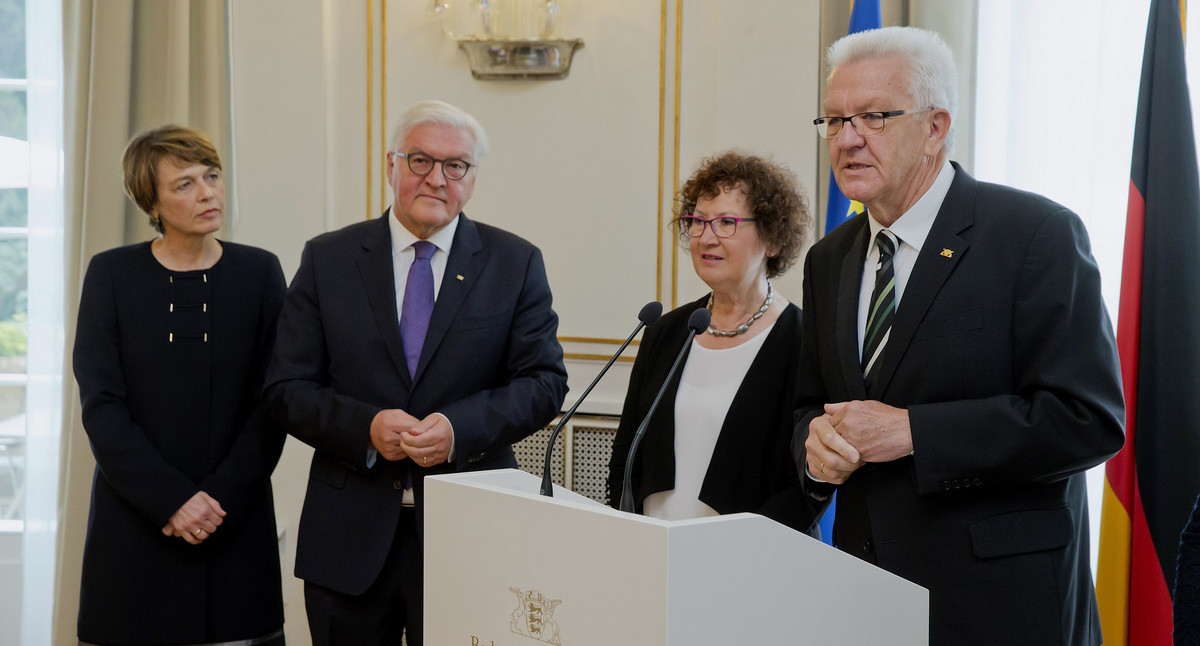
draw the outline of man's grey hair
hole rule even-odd
[[[474,158],[473,163],[478,164],[488,150],[488,140],[484,129],[474,117],[460,108],[444,101],[426,100],[415,104],[405,111],[395,127],[392,138],[392,151],[397,152],[406,152],[399,150],[409,133],[418,126],[428,124],[439,124],[451,126],[465,132],[471,136],[474,142]]]
[[[907,62],[912,72],[909,82],[909,90],[914,106],[896,106],[891,109],[909,109],[918,110],[931,107],[945,108],[950,114],[952,122],[943,147],[948,152],[953,150],[955,135],[954,123],[957,107],[957,71],[952,50],[938,33],[918,28],[893,26],[850,34],[834,42],[827,51],[827,68],[831,77],[840,65],[869,59],[888,58],[900,58]]]

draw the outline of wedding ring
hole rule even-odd
[[[428,464],[428,456],[424,456],[426,457],[423,457],[423,464],[426,465]]]
[[[822,474],[824,474],[824,463],[822,462],[820,462],[819,469]]]
[[[202,530],[198,528],[193,531],[193,535],[198,538]]]

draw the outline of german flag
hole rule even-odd
[[[1200,259],[1200,181],[1185,70],[1183,39],[1183,1],[1152,0],[1146,38],[1135,129],[1117,333],[1126,404],[1126,443],[1121,452],[1106,464],[1097,588],[1103,634],[1107,645],[1171,645],[1171,598],[1179,539],[1200,489]]]

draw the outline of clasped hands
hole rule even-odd
[[[171,516],[168,522],[161,530],[165,536],[173,536],[182,538],[190,544],[197,545],[213,534],[222,523],[226,513],[222,508],[218,501],[203,491],[199,491]]]
[[[888,462],[912,454],[913,446],[907,410],[890,406],[877,401],[852,401],[825,404],[825,414],[811,420],[805,446],[808,471],[814,477],[833,484],[842,484],[855,471],[866,463]]]
[[[394,461],[410,458],[420,467],[431,467],[446,461],[450,453],[453,439],[452,427],[446,417],[438,413],[433,413],[420,420],[399,409],[385,409],[376,414],[372,421],[370,429],[371,444],[384,459]]]

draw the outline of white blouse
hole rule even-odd
[[[644,515],[670,520],[678,520],[718,515],[716,511],[699,500],[699,493],[709,466],[714,448],[732,402],[758,352],[774,326],[773,322],[767,329],[741,345],[725,349],[708,349],[693,340],[689,356],[682,370],[681,380],[675,400],[675,489],[651,494],[644,501]]]

